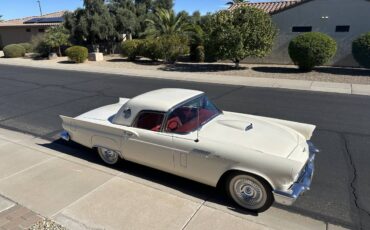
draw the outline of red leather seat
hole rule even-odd
[[[179,117],[176,116],[171,118],[167,121],[166,130],[169,131],[174,132],[183,125],[182,124],[182,123]]]

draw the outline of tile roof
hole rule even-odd
[[[37,18],[56,18],[61,17],[68,11],[60,11],[58,12],[57,12],[46,14],[42,16],[33,16],[17,19],[8,20],[6,21],[0,22],[0,27],[19,27],[24,26],[28,27],[37,26],[48,26],[57,25],[61,23],[39,23],[29,24],[25,24],[26,21]]]
[[[249,6],[257,8],[262,10],[270,14],[274,14],[284,10],[309,1],[310,0],[281,0],[283,1],[265,2],[248,2],[235,4],[230,7],[229,10],[233,10],[243,6]]]

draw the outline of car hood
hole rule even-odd
[[[300,137],[299,133],[292,129],[274,122],[266,121],[257,117],[248,117],[243,114],[230,113],[225,112],[212,120],[202,127],[200,134],[202,138],[206,138],[215,141],[227,144],[231,146],[237,146],[247,149],[251,149],[260,152],[274,155],[286,158],[296,149],[300,141]]]

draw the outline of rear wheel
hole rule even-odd
[[[263,180],[255,176],[244,173],[235,173],[230,175],[227,179],[226,184],[226,189],[228,194],[230,198],[240,206],[248,210],[256,212],[262,212],[268,209],[272,204],[274,199],[273,198],[271,187]]]
[[[109,165],[113,165],[118,163],[120,159],[120,156],[117,151],[112,150],[107,148],[102,147],[98,147],[97,150],[99,154],[99,155],[104,162]]]

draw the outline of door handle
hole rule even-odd
[[[126,131],[124,131],[123,134],[123,136],[128,137],[130,137],[134,136],[134,133]]]

